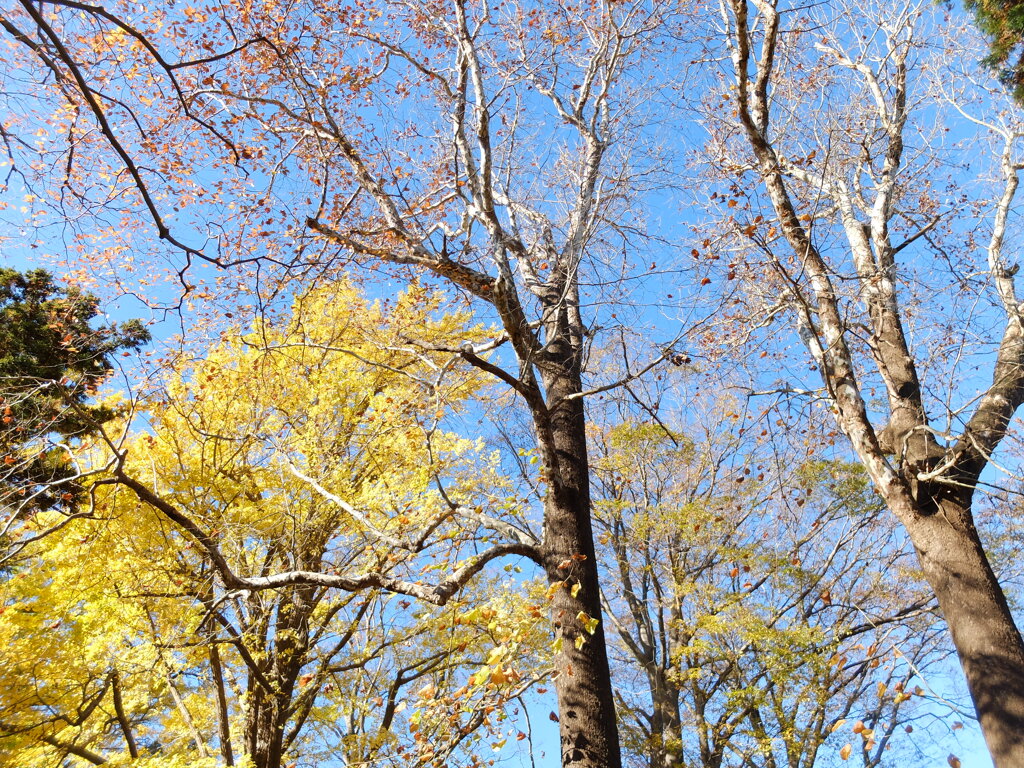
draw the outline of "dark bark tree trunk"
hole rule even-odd
[[[1004,594],[991,568],[974,524],[970,504],[956,499],[940,501],[934,514],[913,513],[907,528],[926,577],[937,597],[965,675],[987,745],[998,767],[1024,766],[1024,643],[1012,616]]]
[[[281,749],[283,738],[283,729],[280,725],[280,708],[277,698],[256,685],[249,685],[249,702],[247,706],[245,722],[245,751],[255,768],[280,768],[282,756]]]
[[[682,738],[680,711],[680,694],[678,685],[669,680],[669,671],[660,665],[648,669],[648,682],[652,695],[651,732],[651,749],[650,768],[679,768],[683,765],[681,752]]]
[[[246,753],[256,768],[281,768],[284,759],[286,730],[293,713],[293,703],[297,682],[309,650],[309,617],[315,607],[314,588],[303,586],[283,591],[276,596],[277,610],[272,647],[267,650],[270,657],[262,673],[270,688],[250,675],[244,729],[244,740]]]
[[[544,567],[550,584],[558,584],[551,605],[552,624],[562,646],[556,657],[556,687],[558,699],[562,765],[577,768],[617,768],[621,765],[617,726],[603,622],[599,622],[591,633],[585,624],[587,620],[601,618],[600,592],[591,518],[590,479],[584,409],[578,350],[565,339],[564,329],[558,329],[559,338],[541,370],[546,392],[547,413],[540,416],[541,429],[549,428],[554,454],[548,465],[550,491],[545,502]]]

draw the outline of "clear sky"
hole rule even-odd
[[[715,70],[725,70],[723,51],[714,51],[698,62],[688,47],[656,68],[640,68],[636,84],[647,78],[658,97],[649,102],[634,100],[632,117],[643,129],[623,137],[621,144],[641,157],[637,183],[650,184],[621,215],[626,221],[602,246],[603,255],[630,249],[631,272],[619,282],[596,284],[584,294],[594,313],[596,334],[622,331],[647,340],[641,354],[655,352],[681,329],[701,328],[718,309],[707,310],[706,297],[730,294],[732,284],[720,267],[740,252],[735,239],[727,241],[732,250],[714,264],[693,260],[689,252],[704,251],[703,236],[735,215],[738,229],[752,219],[765,201],[757,192],[734,193],[710,145],[734,140],[704,112],[699,93],[720,87]],[[179,258],[154,242],[151,223],[117,235],[140,247],[139,255],[125,248],[110,258],[82,265],[83,253],[76,251],[88,226],[64,227],[51,209],[42,220],[27,221],[22,209],[32,209],[31,192],[14,173],[0,191],[7,206],[0,231],[0,246],[5,263],[22,268],[41,264],[60,273],[62,265],[75,264],[77,279],[111,299],[105,308],[114,319],[140,316],[154,323],[155,348],[203,329],[203,341],[244,316],[232,302],[252,295],[233,293],[231,300],[197,298],[202,291],[232,290],[230,273],[197,263],[186,275],[198,314],[191,314],[188,294],[180,312],[181,285],[174,274]],[[946,343],[936,337],[956,335],[965,319],[986,323],[992,316],[990,308],[978,308],[956,291],[973,289],[985,268],[975,216],[955,219],[937,247],[925,247],[925,239],[905,252],[915,279],[905,295],[915,314],[914,338],[922,350]],[[945,216],[958,207],[984,213],[984,191],[995,166],[983,142],[969,142],[978,126],[961,120],[936,139],[938,122],[957,120],[947,101],[922,107],[910,138],[911,170],[936,174],[925,181]],[[760,332],[772,364],[750,370],[750,386],[816,389],[821,384],[793,333],[779,325]],[[547,210],[559,209],[561,191],[543,191],[544,173],[559,166],[559,152],[569,141],[563,126],[549,114],[537,121],[532,139],[538,172],[530,178]],[[223,208],[197,203],[194,209],[176,212],[167,219],[188,243],[213,242],[211,233],[227,214]],[[531,700],[530,709],[537,765],[552,765],[557,751],[557,726],[547,717],[555,702],[550,698]],[[964,768],[987,768],[991,763],[974,727],[970,722],[956,736]],[[807,73],[805,100],[819,99],[813,77],[820,77],[823,113],[841,119],[846,105],[826,102],[842,96],[827,75]],[[975,356],[981,373],[968,373],[949,360],[930,363],[941,377],[984,380],[992,349],[990,343]],[[375,112],[367,105],[363,118],[414,123],[415,109],[404,102]],[[695,332],[681,345],[700,365],[710,365],[716,351]],[[784,118],[795,136],[824,135],[831,131],[795,114]],[[363,272],[371,291],[384,295],[397,283],[395,274]],[[923,4],[921,28],[936,31],[949,9]],[[283,199],[302,197],[302,183],[275,179],[273,191]],[[929,761],[945,761],[948,741],[919,745]],[[271,186],[268,177],[256,172],[244,182],[254,196]],[[834,222],[821,224],[822,243],[835,243],[840,229]],[[613,293],[622,292],[629,302],[617,318],[609,307]],[[953,412],[974,396],[968,386],[950,398]],[[681,93],[693,101],[685,114],[667,112]],[[955,299],[961,308],[943,320],[934,308]],[[520,746],[511,741],[503,753],[513,765],[522,760]],[[931,142],[942,141],[944,154],[935,164],[926,156]],[[853,46],[860,30],[846,26],[835,35]],[[987,96],[970,95],[970,107],[992,112]],[[971,243],[960,252],[946,253],[941,246],[958,238]],[[281,309],[292,295],[290,287],[270,299],[271,307]],[[195,171],[193,181],[214,183],[213,168]],[[811,22],[800,7],[787,17],[797,25]],[[937,386],[930,393],[938,407],[948,392]],[[750,183],[750,169],[736,168],[740,184]],[[540,97],[522,90],[523,104],[535,104]],[[920,57],[935,59],[935,52],[922,42]],[[297,216],[307,211],[297,202],[288,212]],[[116,216],[103,214],[97,221],[109,226]],[[750,208],[734,207],[736,199],[750,200]],[[931,76],[921,73],[917,82],[923,89]],[[250,240],[255,254],[269,246]],[[606,278],[611,260],[596,270]],[[693,72],[692,79],[679,78],[679,71]],[[959,196],[963,189],[973,196],[964,202]],[[202,342],[191,338],[188,343],[199,349]],[[23,103],[33,97],[18,93]],[[936,317],[950,325],[936,326]]]

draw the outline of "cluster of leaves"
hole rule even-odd
[[[0,721],[11,765],[44,765],[59,754],[108,760],[144,759],[155,767],[214,760],[214,744],[225,761],[242,752],[259,765],[278,765],[285,754],[313,757],[336,743],[351,762],[384,759],[429,745],[440,759],[497,716],[537,678],[508,662],[485,677],[473,672],[483,660],[524,643],[538,619],[517,600],[489,598],[495,607],[410,611],[411,603],[369,589],[352,592],[301,584],[245,594],[226,592],[196,541],[126,489],[100,479],[93,489],[97,517],[58,532],[30,551],[32,565],[3,584]],[[476,520],[481,490],[501,486],[476,442],[457,437],[441,427],[479,387],[479,379],[454,368],[434,348],[478,335],[457,311],[443,311],[439,297],[414,287],[390,304],[368,302],[350,285],[338,284],[304,296],[284,324],[260,323],[248,333],[232,332],[199,360],[181,366],[145,410],[146,428],[119,445],[121,476],[144,477],[161,499],[208,533],[226,563],[241,573],[399,574],[417,582],[456,567],[482,537]],[[452,716],[409,719],[406,698],[418,704],[450,701]],[[42,524],[57,511],[39,511]]]
[[[624,673],[636,682],[619,700],[627,751],[660,765],[719,766],[734,758],[749,766],[810,765],[839,752],[855,720],[859,754],[867,766],[879,765],[893,749],[892,736],[919,713],[909,692],[919,671],[944,653],[927,591],[915,575],[860,467],[839,461],[801,460],[797,450],[784,459],[778,439],[759,463],[757,441],[740,442],[720,426],[676,432],[657,424],[623,423],[595,436],[600,453],[595,468],[600,490],[597,515],[609,577],[624,585],[606,604],[624,655]],[[707,408],[711,425],[733,410],[721,404]],[[795,471],[778,472],[780,462]]]
[[[990,54],[985,62],[998,72],[1002,81],[1013,89],[1014,96],[1018,102],[1024,102],[1024,3],[1019,0],[965,0],[966,9],[973,11],[978,27],[990,40]]]
[[[25,273],[0,268],[0,456],[0,504],[4,509],[4,534],[9,555],[17,551],[17,529],[27,515],[57,507],[74,513],[83,487],[77,480],[82,471],[69,444],[94,433],[116,415],[110,406],[87,402],[114,367],[114,354],[136,351],[149,340],[149,334],[139,321],[96,326],[98,299],[71,286],[62,287],[44,270]]]

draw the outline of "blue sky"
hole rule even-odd
[[[723,202],[708,204],[710,186],[693,186],[703,184],[695,161],[685,172],[693,177],[675,181],[671,188],[655,189],[634,202],[637,221],[647,233],[656,233],[658,240],[636,239],[640,244],[631,255],[637,264],[658,263],[657,269],[642,269],[628,281],[631,304],[615,324],[642,336],[651,332],[646,351],[656,350],[659,344],[673,338],[678,328],[688,328],[709,315],[702,298],[728,286],[718,284],[718,276],[704,265],[693,267],[685,255],[700,238],[699,231],[721,220]],[[157,344],[194,331],[194,320],[188,311],[181,313],[153,309],[131,296],[141,278],[152,281],[146,291],[151,304],[174,304],[179,297],[174,280],[163,274],[177,259],[152,243],[152,229],[144,224],[129,234],[132,242],[145,244],[133,273],[96,275],[98,289],[111,298],[106,310],[115,318],[142,316],[153,321]],[[40,264],[60,270],[73,239],[57,220],[38,231],[43,242],[26,243],[31,230],[18,216],[26,191],[14,177],[3,194],[14,205],[5,212],[6,223],[0,233],[4,259],[17,267]],[[763,343],[772,349],[774,367],[753,370],[754,383],[771,385],[783,380],[795,386],[817,387],[815,374],[807,369],[802,349],[793,345],[792,335],[773,328],[765,332]],[[706,126],[688,122],[679,143],[659,150],[680,129],[675,116],[659,124],[653,119],[643,142],[649,169],[658,170],[659,164],[680,163],[707,138]],[[203,230],[217,220],[218,211],[198,208],[193,216],[185,212],[169,219],[189,243],[210,242]],[[539,747],[550,756],[556,751],[555,728],[546,717],[551,705],[538,703],[533,721]],[[971,726],[966,727],[962,757],[965,766],[985,768],[989,762]],[[192,268],[187,279],[199,289],[227,275],[202,265]],[[556,155],[549,151],[562,143],[558,128],[549,128],[542,136],[542,165]],[[210,317],[209,333],[215,334],[226,308],[217,302],[196,302]],[[660,91],[658,100],[645,105],[645,120],[667,106],[671,97]],[[596,287],[590,298],[595,302],[594,313],[607,319],[610,311],[598,305],[607,292]],[[386,294],[396,283],[385,278],[373,282],[371,290]],[[300,189],[301,184],[287,182],[276,188],[283,198]],[[918,252],[916,269],[928,271],[930,254]],[[415,111],[403,113],[404,105],[391,113],[397,121],[410,121]],[[927,8],[931,24],[941,24],[943,9]],[[710,357],[709,350],[695,346],[691,353],[700,362]],[[715,282],[705,289],[698,283],[704,274],[715,274]],[[969,132],[957,123],[951,138],[959,140]],[[144,260],[155,253],[161,259],[155,269]],[[268,183],[256,173],[251,180],[255,188]],[[277,307],[287,303],[288,292],[275,297]],[[715,192],[726,192],[724,182],[713,182]],[[943,288],[935,291],[945,301],[949,295]],[[955,153],[962,160],[971,150]],[[113,279],[124,279],[120,286],[112,284]],[[975,166],[985,165],[980,156]],[[979,355],[983,364],[988,352]]]

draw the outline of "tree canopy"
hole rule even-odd
[[[1001,80],[1011,88],[1018,103],[1024,99],[1024,4],[1016,0],[966,0],[965,6],[973,12],[979,28],[990,40],[990,52],[985,62],[998,71]]]
[[[998,768],[1024,763],[1024,646],[1016,619],[1017,567],[1003,555],[1015,540],[1024,378],[1024,306],[1017,298],[1021,113],[982,67],[985,41],[925,1],[895,8],[875,1],[571,2],[203,2],[146,7],[124,1],[18,0],[0,14],[9,65],[0,76],[2,163],[0,234],[13,253],[60,267],[65,289],[42,273],[3,273],[4,521],[20,561],[3,574],[0,739],[23,762],[43,764],[446,765],[551,759],[569,768],[713,765],[813,767],[854,759],[875,766],[918,754],[958,764],[956,736],[970,712]],[[152,350],[140,323],[98,326],[93,292],[149,314],[159,331]],[[955,656],[965,688],[937,682]],[[121,353],[123,387],[106,377]]]
[[[99,311],[98,299],[71,286],[61,286],[43,269],[22,273],[3,267],[0,271],[0,377],[3,415],[0,427],[0,452],[4,457],[0,503],[6,510],[3,533],[9,551],[0,556],[0,563],[20,550],[18,535],[25,516],[60,506],[65,514],[75,514],[83,486],[78,480],[82,470],[67,443],[94,434],[115,416],[115,408],[89,401],[114,368],[116,353],[129,354],[149,341],[149,334],[139,321],[95,326]]]

